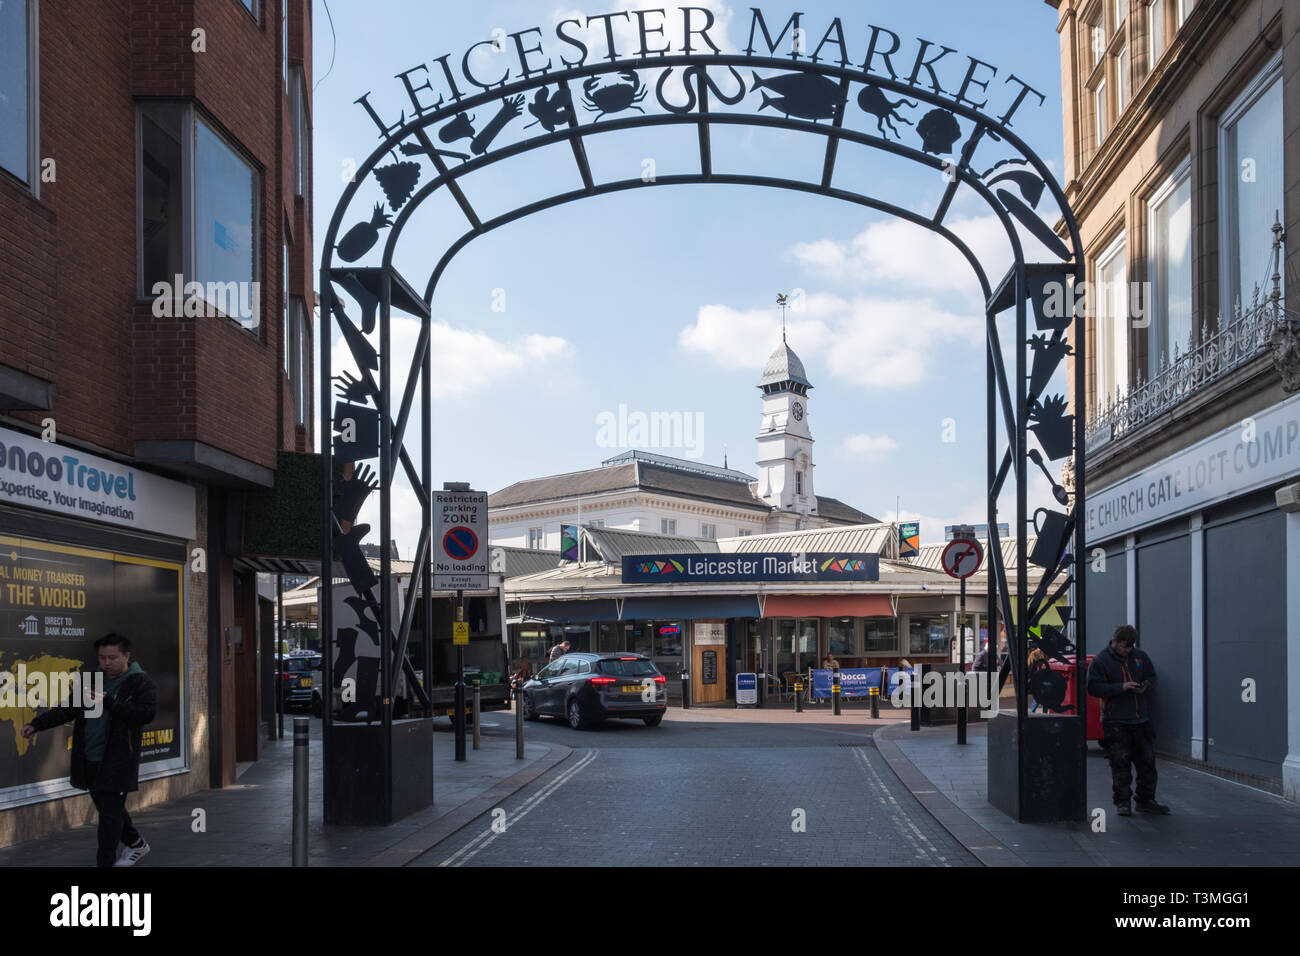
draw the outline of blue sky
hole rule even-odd
[[[945,243],[920,229],[848,203],[781,190],[726,185],[657,187],[583,200],[528,217],[471,242],[448,267],[434,297],[435,394],[432,410],[435,483],[458,479],[492,492],[520,479],[581,470],[625,449],[602,440],[601,415],[681,411],[698,425],[691,444],[650,449],[721,465],[754,472],[761,365],[781,339],[776,293],[796,295],[787,335],[814,385],[807,408],[813,435],[816,491],[889,519],[900,497],[903,520],[921,518],[923,540],[939,540],[946,522],[982,519],[985,490],[983,321],[978,283]],[[567,17],[652,7],[647,3],[432,2],[329,0],[333,35],[322,0],[315,0],[314,197],[317,258],[347,170],[379,145],[378,129],[355,100],[363,93],[387,123],[412,106],[395,74],[450,53],[454,65],[471,44],[537,25],[550,55],[559,56],[553,26]],[[1058,174],[1062,166],[1059,46],[1054,9],[1034,0],[912,0],[908,4],[810,2],[798,5],[812,45],[840,15],[852,56],[861,58],[874,24],[898,33],[913,56],[919,36],[955,48],[959,82],[969,55],[996,66],[989,112],[1010,102],[1010,72],[1047,96],[1041,108],[1028,100],[1015,116],[1014,128]],[[568,147],[549,147],[466,177],[465,193],[486,216],[580,183]],[[662,128],[591,137],[588,147],[596,181],[629,178],[695,168],[698,156],[692,131]],[[715,169],[807,177],[821,169],[824,139],[806,133],[736,128],[714,135]],[[947,184],[939,174],[856,146],[841,153],[836,182],[913,208],[932,210]],[[404,233],[395,264],[419,291],[444,248],[466,225],[454,202],[434,198],[419,210]],[[1006,245],[980,202],[962,191],[949,218],[956,231],[1004,270]],[[696,0],[717,14],[713,35],[729,53],[745,47],[751,18],[749,5]],[[394,535],[405,558],[416,536],[414,496],[399,490]],[[341,234],[373,207],[375,193],[365,192],[345,217]],[[778,30],[796,8],[770,3],[761,7],[770,26]],[[486,78],[494,57],[516,65],[513,55],[481,48],[473,63]],[[403,320],[394,327],[398,349],[414,341],[415,323]],[[518,139],[526,114],[501,136],[502,144]],[[476,111],[474,127],[483,130],[496,105]],[[915,130],[901,125],[903,140],[918,145]],[[680,31],[680,15],[670,13],[669,35]],[[1033,503],[1048,500],[1038,479]],[[660,113],[652,91],[642,105]],[[977,155],[978,169],[1000,157]],[[446,148],[469,152],[465,139]],[[899,112],[917,120],[923,108]]]

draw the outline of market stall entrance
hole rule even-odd
[[[357,99],[379,129],[379,144],[359,166],[336,207],[323,242],[319,312],[339,327],[358,372],[333,381],[331,334],[321,334],[322,461],[324,567],[340,562],[359,598],[355,620],[333,621],[330,574],[323,575],[322,631],[328,651],[342,628],[363,628],[384,646],[378,693],[383,732],[350,755],[374,755],[375,804],[365,812],[381,821],[425,796],[404,794],[412,755],[394,756],[394,740],[413,738],[392,721],[392,690],[399,668],[415,681],[407,653],[414,599],[402,611],[377,582],[390,574],[386,546],[378,579],[360,552],[369,527],[354,522],[368,495],[380,494],[378,541],[390,541],[392,481],[401,468],[424,512],[409,595],[429,594],[432,446],[428,413],[413,442],[406,427],[415,400],[428,410],[431,400],[430,329],[438,283],[449,263],[471,240],[524,217],[575,201],[645,187],[725,184],[795,190],[855,204],[919,225],[948,241],[970,265],[983,291],[986,313],[988,523],[992,536],[989,604],[1009,625],[1020,693],[1013,756],[1001,762],[1005,810],[1020,819],[1083,818],[1083,721],[1070,716],[1041,738],[1026,717],[1026,632],[1061,595],[1072,594],[1075,613],[1064,633],[1051,635],[1058,655],[1084,632],[1081,498],[1062,487],[1084,488],[1082,420],[1066,414],[1066,397],[1046,394],[1052,377],[1073,344],[1075,405],[1083,407],[1085,357],[1082,336],[1070,336],[1075,304],[1068,280],[1082,281],[1084,262],[1074,215],[1045,162],[1013,131],[1014,116],[1046,98],[1014,74],[923,37],[911,41],[881,26],[847,30],[840,18],[814,25],[797,13],[782,22],[753,7],[744,51],[725,54],[712,38],[713,13],[686,6],[670,34],[664,10],[628,11],[560,22],[551,34],[533,26],[399,72],[401,107]],[[581,184],[485,219],[462,188],[478,170],[557,144],[569,150]],[[622,131],[692,129],[698,160],[689,172],[598,180],[587,150],[588,140]],[[1034,555],[1019,551],[1017,580],[1025,581],[1028,559],[1043,569],[1040,588],[1010,595],[997,530],[999,494],[1014,479],[1018,535],[1027,529],[1027,476],[1073,455],[1068,481],[1049,476],[1065,509],[1044,514]],[[820,173],[803,180],[715,168],[713,139],[736,128],[803,133]],[[465,222],[465,232],[444,249],[427,249],[429,273],[422,286],[394,268],[394,254],[413,213],[433,196],[449,196]],[[866,156],[905,161],[947,181],[940,202],[924,211],[907,206],[907,197],[846,185],[839,174]],[[1010,265],[998,280],[946,221],[960,192],[983,203],[1005,232]],[[393,309],[418,319],[422,326],[413,354],[395,355],[390,330]],[[354,805],[367,795],[326,791],[326,820],[358,819]],[[358,735],[326,709],[326,765],[340,758],[339,742]],[[639,49],[619,49],[615,18],[637,28]],[[474,56],[489,46],[501,56],[488,80]],[[1014,369],[1004,366],[1001,317],[1014,341]],[[1044,219],[1063,222],[1064,241]],[[325,653],[326,684],[337,678]],[[1041,450],[1027,445],[1031,429]],[[662,153],[674,150],[666,133]]]

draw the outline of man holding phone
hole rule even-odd
[[[142,728],[154,719],[156,708],[156,684],[131,657],[129,639],[112,632],[93,642],[105,680],[103,693],[92,692],[92,707],[79,706],[75,700],[44,712],[20,729],[24,738],[31,739],[38,732],[75,720],[72,743],[70,779],[72,786],[88,790],[99,815],[97,865],[101,867],[133,866],[151,849],[135,829],[125,808],[127,793],[138,790]]]
[[[1119,816],[1131,816],[1131,765],[1137,769],[1136,804],[1140,811],[1157,814],[1169,814],[1170,808],[1155,801],[1157,778],[1154,753],[1154,729],[1150,716],[1150,693],[1156,685],[1155,668],[1149,656],[1135,645],[1139,635],[1134,627],[1126,624],[1117,627],[1108,646],[1095,656],[1088,673],[1088,694],[1102,699],[1102,727],[1112,771],[1113,797]]]

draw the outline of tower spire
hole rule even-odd
[[[788,302],[788,298],[786,294],[782,293],[778,293],[776,299],[777,304],[781,311],[782,337],[783,345],[786,341],[786,310]]]

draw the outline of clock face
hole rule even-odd
[[[795,402],[792,407],[792,412],[793,416],[796,421],[802,421],[804,414],[804,408],[800,402]]]

